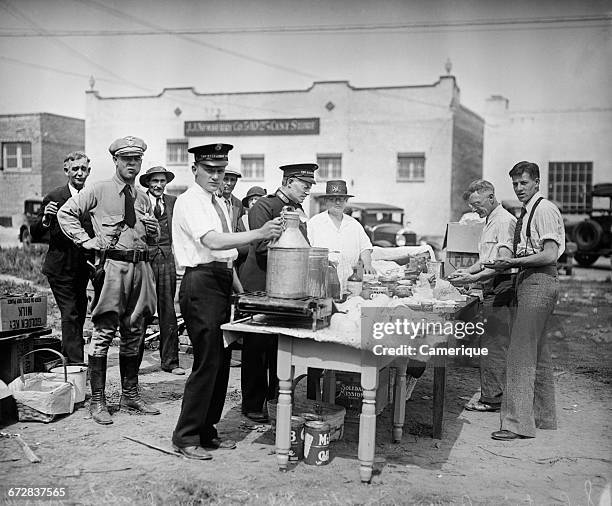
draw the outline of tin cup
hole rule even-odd
[[[305,464],[319,466],[329,464],[330,424],[320,421],[309,421],[305,423],[304,446],[304,460]]]
[[[291,417],[290,439],[289,462],[296,462],[304,458],[304,426],[306,421],[303,417],[295,416]]]

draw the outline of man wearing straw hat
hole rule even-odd
[[[179,347],[177,319],[174,304],[176,288],[176,270],[172,246],[172,229],[173,209],[177,198],[164,192],[166,185],[174,179],[175,175],[160,164],[153,164],[139,179],[140,184],[147,189],[147,194],[153,207],[154,215],[160,226],[160,234],[157,241],[150,241],[149,250],[150,261],[156,281],[157,309],[159,320],[159,347],[161,366],[162,370],[176,375],[184,375],[185,371],[179,365]],[[141,344],[141,357],[144,350],[144,339]]]

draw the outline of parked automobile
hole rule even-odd
[[[588,218],[570,225],[566,225],[566,233],[577,246],[577,251],[575,257],[579,264],[585,266],[590,266],[601,256],[609,257],[612,252],[612,183],[604,183],[594,185],[591,193],[593,198],[599,198],[608,199],[608,207],[592,208],[588,213]]]
[[[412,246],[417,245],[417,234],[404,226],[404,210],[399,207],[381,203],[370,203],[350,202],[344,212],[356,219],[360,222],[374,246],[386,247],[405,246]]]
[[[24,212],[20,223],[19,224],[19,241],[25,245],[28,245],[34,242],[47,243],[49,242],[49,230],[41,238],[34,239],[29,229],[36,219],[42,204],[42,199],[38,198],[34,198],[32,199],[28,199],[24,201]]]
[[[577,249],[577,245],[571,241],[571,238],[567,232],[567,225],[564,218],[564,222],[566,229],[566,238],[565,251],[558,260],[557,263],[558,269],[564,269],[566,275],[571,275],[573,268],[573,262]],[[503,200],[501,205],[518,219],[520,216],[523,205],[519,200]]]

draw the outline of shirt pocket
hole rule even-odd
[[[108,241],[113,245],[116,241],[121,233],[124,226],[124,214],[108,214],[100,217],[98,222],[100,225],[102,234],[104,239]]]
[[[497,249],[498,241],[486,241],[482,243],[481,250],[485,261],[493,260],[497,257],[497,253],[498,247]]]

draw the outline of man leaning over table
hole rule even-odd
[[[105,273],[98,300],[91,316],[94,327],[88,357],[92,393],[90,411],[94,422],[105,425],[113,423],[106,405],[105,389],[108,349],[119,328],[121,338],[119,356],[119,361],[122,390],[120,405],[144,414],[159,414],[159,410],[150,406],[141,398],[138,387],[139,345],[144,333],[145,319],[156,312],[155,283],[152,270],[148,261],[147,238],[157,237],[159,233],[158,221],[154,218],[150,199],[135,187],[135,179],[141,169],[143,152],[148,148],[143,140],[131,135],[114,141],[109,147],[116,169],[113,179],[93,183],[71,198],[66,203],[57,213],[57,219],[63,232],[74,242],[87,250],[95,250],[103,259]],[[90,238],[80,221],[88,212],[91,217],[95,237]]]
[[[514,296],[513,284],[514,278],[512,274],[485,267],[487,262],[492,262],[498,255],[509,259],[512,254],[509,245],[514,235],[516,218],[506,210],[496,199],[494,186],[490,182],[483,180],[476,180],[471,183],[465,193],[465,197],[471,209],[486,220],[478,242],[479,260],[470,267],[454,271],[449,277],[455,282],[472,284],[480,282],[483,286],[483,315],[485,322],[484,332],[480,337],[480,347],[488,350],[487,355],[480,355],[480,372],[481,392],[479,400],[465,406],[468,411],[493,412],[499,411],[505,386],[506,356],[510,335],[512,316],[511,312]]]
[[[556,262],[565,250],[565,229],[560,211],[552,202],[544,198],[539,190],[540,180],[539,167],[535,163],[523,161],[516,164],[509,173],[516,196],[523,204],[522,212],[517,222],[512,247],[514,258],[498,258],[495,262],[495,269],[519,268],[516,290],[517,307],[513,322],[507,358],[506,387],[504,392],[500,414],[501,430],[492,433],[492,438],[505,441],[536,437],[536,428],[555,431],[557,426],[552,357],[546,331],[547,323],[554,309],[559,294],[559,284]]]
[[[178,268],[186,270],[179,289],[180,307],[193,348],[194,360],[191,373],[186,381],[181,410],[172,438],[175,449],[189,459],[206,460],[213,458],[207,449],[232,449],[237,446],[233,440],[219,438],[215,425],[221,418],[229,376],[230,355],[224,347],[221,325],[229,321],[231,289],[239,292],[243,290],[232,265],[237,256],[237,247],[259,240],[269,240],[279,237],[282,231],[279,219],[270,220],[255,230],[233,234],[227,209],[215,196],[223,179],[232,145],[219,143],[189,148],[195,159],[192,168],[196,183],[176,199],[172,228],[173,248]]]

